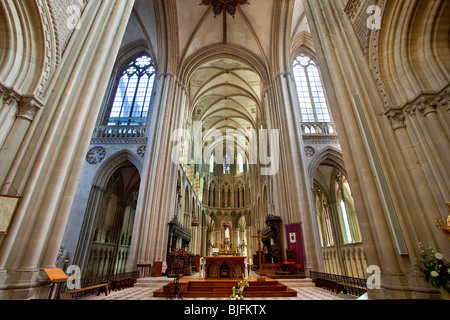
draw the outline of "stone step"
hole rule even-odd
[[[315,285],[312,280],[313,279],[305,278],[303,279],[286,279],[280,280],[280,284],[281,283],[289,287],[315,287]]]
[[[180,281],[180,283],[183,288],[183,297],[228,297],[232,292],[232,287],[236,287],[237,281],[231,280],[214,280],[202,281],[193,280],[185,282]],[[246,296],[251,297],[294,297],[298,294],[296,291],[287,287],[286,285],[272,279],[268,279],[265,281],[249,281],[249,287],[244,290]],[[162,297],[166,296],[170,289],[170,284],[169,284],[153,292],[154,297]]]
[[[171,278],[163,277],[150,277],[146,278],[142,278],[136,280],[138,281],[135,283],[135,287],[150,287],[157,286],[161,287],[173,281]]]

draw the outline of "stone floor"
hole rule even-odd
[[[168,283],[172,281],[172,279],[165,277],[157,277],[151,278],[139,279],[134,287],[115,292],[111,292],[108,296],[103,295],[97,296],[92,296],[85,299],[87,300],[167,300],[164,298],[157,298],[153,297],[153,292]],[[355,300],[357,297],[348,296],[342,294],[338,295],[323,289],[314,287],[314,285],[310,279],[282,279],[280,282],[297,291],[297,297],[269,298],[248,298],[245,300]],[[183,300],[228,300],[225,298],[186,298]]]

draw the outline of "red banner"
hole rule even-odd
[[[296,259],[296,264],[301,264],[304,271],[304,261],[303,238],[302,230],[300,222],[296,224],[285,225],[287,249],[290,250],[294,250],[295,255]]]

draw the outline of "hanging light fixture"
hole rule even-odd
[[[247,0],[202,0],[201,6],[202,5],[212,5],[215,16],[219,15],[220,14],[225,11],[234,17],[234,16],[236,12],[238,4],[239,5],[249,4]]]

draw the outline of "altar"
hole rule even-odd
[[[213,257],[204,257],[204,267],[205,269],[204,274],[206,279],[225,280],[240,280],[244,279],[246,272],[246,261],[247,257],[225,256],[215,256]]]

